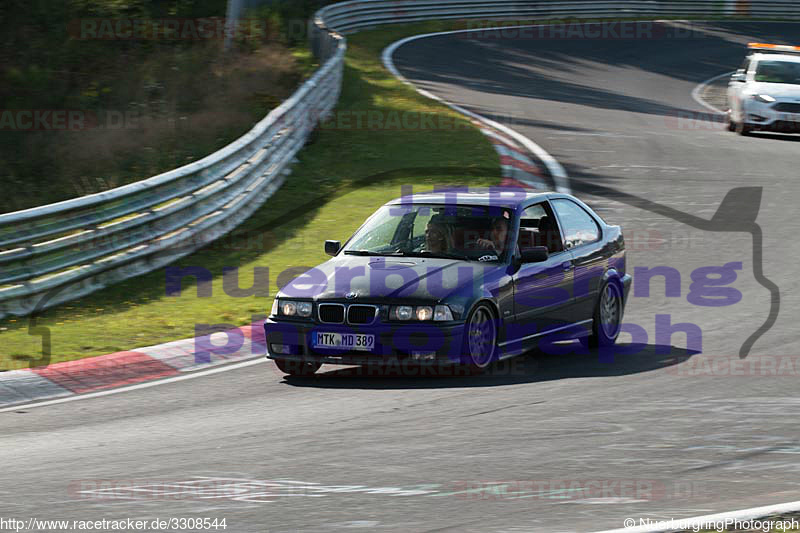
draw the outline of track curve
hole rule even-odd
[[[790,40],[799,26],[772,24],[714,24],[693,38],[639,40],[468,39],[451,35],[415,41],[396,50],[396,66],[414,83],[461,106],[508,125],[535,140],[565,166],[575,192],[595,205],[609,221],[623,224],[628,235],[631,267],[670,267],[680,273],[679,297],[665,296],[662,278],[653,278],[650,297],[632,297],[625,319],[648,335],[640,347],[602,363],[595,354],[529,354],[483,377],[354,377],[341,370],[325,371],[316,379],[282,380],[272,363],[126,393],[0,415],[0,443],[8,455],[0,485],[0,506],[5,516],[73,519],[199,517],[226,518],[228,531],[367,529],[389,531],[583,531],[620,527],[624,517],[674,518],[799,499],[796,459],[800,444],[795,420],[797,375],[761,376],[713,368],[714,357],[734,356],[774,310],[771,291],[757,280],[757,242],[747,221],[758,187],[762,191],[757,223],[763,233],[763,273],[782,290],[778,321],[754,343],[744,363],[800,353],[795,331],[798,305],[791,259],[798,256],[800,245],[783,236],[799,233],[793,213],[800,142],[779,136],[736,137],[717,124],[693,123],[685,118],[708,112],[690,97],[696,84],[741,62],[742,43],[755,38]],[[743,298],[733,306],[704,307],[692,302],[691,276],[698,268],[741,261],[735,286]],[[660,344],[656,336],[656,315],[668,315],[671,323],[692,323],[702,330],[702,354],[687,353],[684,334]],[[626,482],[602,493],[580,491],[576,482]],[[732,188],[747,188],[731,198],[735,216],[713,217]],[[172,492],[154,492],[152,483],[169,482]],[[487,483],[506,488],[487,492]]]

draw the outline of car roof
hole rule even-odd
[[[766,53],[752,53],[750,58],[757,60],[774,60],[790,62],[800,63],[800,55],[794,54]]]
[[[489,188],[464,188],[438,189],[428,192],[417,193],[392,200],[386,205],[409,204],[417,203],[426,204],[451,204],[501,207],[515,209],[528,204],[533,200],[544,200],[554,193],[548,191],[542,192],[533,191],[517,187],[491,187]]]

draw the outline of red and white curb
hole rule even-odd
[[[265,356],[266,350],[263,326],[259,323],[200,337],[170,342],[164,344],[101,356],[58,363],[42,367],[0,373],[0,407],[5,407],[98,392],[171,377],[219,366],[227,363],[238,362]]]
[[[472,120],[473,124],[477,126],[482,133],[488,137],[499,156],[502,176],[508,179],[513,179],[539,189],[548,189],[543,172],[521,145],[513,139],[497,130],[477,120]]]

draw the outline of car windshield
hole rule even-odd
[[[763,60],[758,63],[754,78],[756,82],[795,84],[800,84],[800,62],[781,61],[771,60]]]
[[[512,218],[510,210],[497,207],[475,206],[459,206],[435,204],[402,204],[384,206],[374,214],[346,245],[344,253],[350,255],[360,255],[438,257],[480,261],[501,261],[508,243],[510,225]]]

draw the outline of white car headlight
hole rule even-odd
[[[278,307],[282,316],[296,316],[306,318],[311,316],[313,307],[311,302],[301,302],[286,300],[280,300]]]
[[[399,320],[406,321],[411,319],[414,311],[412,306],[397,306],[393,308],[393,312],[391,318]]]
[[[434,321],[453,321],[453,316],[451,310],[448,306],[444,305],[436,305],[434,313]]]
[[[753,98],[753,99],[763,103],[772,103],[776,101],[777,100],[773,97],[767,94],[754,94],[750,96]]]
[[[297,313],[297,306],[295,302],[289,301],[283,301],[281,304],[281,311],[284,316],[295,316]]]
[[[416,314],[417,320],[424,321],[431,320],[433,317],[433,308],[429,306],[421,306],[416,308]]]
[[[310,317],[312,313],[312,306],[311,302],[297,302],[297,314],[302,317]]]
[[[450,307],[446,305],[426,306],[412,306],[403,305],[399,306],[392,306],[389,315],[390,320],[394,320],[407,321],[411,320],[422,321],[453,321],[453,315]]]

